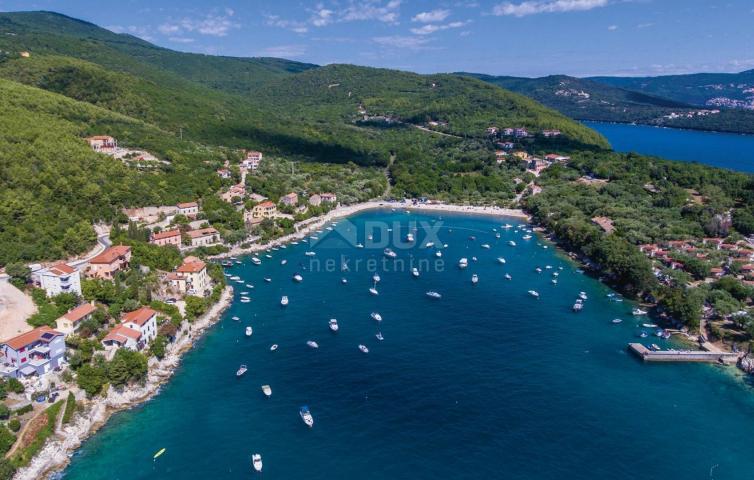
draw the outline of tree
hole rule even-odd
[[[4,426],[0,425],[0,454],[6,453],[12,446],[15,442],[16,438],[14,434]]]
[[[7,406],[7,405],[0,403],[0,419],[4,420],[9,418],[10,414],[10,410]]]
[[[20,394],[24,392],[25,388],[23,384],[19,380],[15,378],[9,378],[6,383],[6,389],[13,393]]]
[[[693,288],[671,287],[664,287],[661,291],[661,295],[660,304],[669,312],[671,316],[681,321],[691,329],[695,330],[699,328],[701,313],[704,297],[703,292],[699,289]]]
[[[76,380],[79,387],[86,392],[87,396],[91,398],[101,392],[103,386],[107,380],[106,372],[103,367],[86,364],[78,368]]]
[[[114,386],[119,387],[123,386],[128,382],[130,375],[127,360],[121,355],[116,355],[108,365],[107,370],[107,377],[110,383]],[[123,349],[118,351],[124,351]]]
[[[203,298],[198,297],[194,296],[186,296],[185,299],[185,312],[187,319],[191,321],[195,319],[206,311],[207,306]]]
[[[159,359],[164,358],[166,351],[167,340],[165,336],[159,334],[152,342],[150,349],[150,353]],[[167,325],[173,326],[169,322]]]
[[[10,277],[11,283],[18,288],[21,289],[30,282],[31,276],[31,272],[29,268],[24,264],[19,262],[13,262],[6,265],[6,272]]]

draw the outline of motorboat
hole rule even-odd
[[[270,351],[276,351],[278,349],[278,345],[277,344],[273,344],[272,346],[271,344]]]
[[[551,278],[551,283],[555,285],[557,285],[558,282],[557,279],[553,278],[552,280]]]
[[[305,343],[309,346],[309,347],[315,349],[319,348],[319,346],[317,342],[312,340],[310,340]]]
[[[388,248],[385,248],[383,252],[385,256],[386,256],[389,258],[395,258],[397,257],[397,253],[395,253],[392,249]]]
[[[251,326],[247,326],[245,329],[245,335],[248,337],[252,336],[253,330]]]
[[[341,283],[343,284],[347,284],[348,282],[346,278],[341,278]]]
[[[375,287],[371,287],[370,289],[369,287],[369,293],[375,296],[379,295],[379,293]]]
[[[263,465],[261,455],[257,453],[256,453],[252,455],[252,463],[254,470],[258,472],[262,472]]]
[[[481,245],[481,248],[486,249],[490,249],[491,247],[490,245],[485,243]]]
[[[379,274],[375,273],[372,278],[375,284],[381,281]]]
[[[236,316],[234,316],[230,318],[234,321],[240,321],[240,317]]]
[[[365,345],[361,344],[359,345],[358,346],[359,350],[364,353],[369,353],[369,350]]]
[[[419,277],[420,275],[419,270],[415,267],[413,267],[411,271],[412,275],[415,277]]]
[[[286,265],[287,263],[287,259],[283,259],[282,261],[281,259],[281,265]]]
[[[496,239],[500,239],[501,238],[501,234],[498,232],[499,233],[495,233],[495,237]]]
[[[239,279],[235,281],[236,283],[240,284],[244,284],[244,280],[240,279]]]
[[[648,335],[646,331],[642,330],[639,335],[640,338],[646,338]]]
[[[467,238],[471,241],[475,241],[476,239],[476,237],[472,235]]]
[[[270,259],[274,258],[269,254],[266,254],[265,256],[266,258]]]
[[[269,398],[271,396],[272,392],[270,385],[262,385],[261,388],[265,396]]]
[[[289,300],[287,296],[282,296],[280,302],[281,306],[287,306],[289,302]]]
[[[300,282],[304,279],[303,278],[300,274],[297,273],[292,277],[294,281],[299,282]]]
[[[525,240],[529,240],[533,237],[531,235],[527,234],[522,237]]]
[[[613,324],[618,324],[622,323],[622,319],[618,318],[614,318],[611,322]]]
[[[442,257],[442,252],[439,250],[438,249],[435,253],[435,256],[439,258]]]
[[[471,278],[471,283],[475,285],[478,283],[479,279],[477,274],[473,274]]]
[[[505,229],[509,229],[513,227],[511,224],[506,224],[501,227],[501,228]]]
[[[657,329],[654,333],[655,336],[658,337],[662,338],[664,336],[665,332],[665,330],[660,328],[661,329]]]
[[[364,245],[361,243],[357,243],[356,246],[356,248],[364,248]]]
[[[554,277],[558,277],[559,276],[559,272],[553,272],[552,276]]]
[[[439,299],[443,296],[441,294],[435,291],[429,291],[425,294],[429,297],[435,299]]]
[[[305,424],[309,427],[313,427],[314,421],[309,409],[308,406],[302,406],[300,409],[299,413],[301,418]]]
[[[533,290],[530,290],[528,291],[529,295],[530,295],[536,298],[539,298],[539,293],[537,291]]]
[[[516,242],[512,240],[511,239],[508,243],[511,247],[515,247],[516,246]]]
[[[581,300],[577,300],[572,307],[572,310],[575,312],[580,312],[583,308],[583,304]]]
[[[543,270],[539,267],[536,267],[535,270],[537,273],[541,273],[542,271]]]
[[[269,277],[264,277],[264,281],[268,283],[271,283],[272,281],[273,280]]]
[[[332,332],[336,332],[339,330],[339,326],[337,320],[333,318],[329,320],[329,328]]]
[[[647,328],[657,328],[658,325],[654,323],[644,323],[643,322],[642,327]]]
[[[586,293],[582,291],[581,293],[580,291],[578,297],[584,301],[588,299],[588,298]]]
[[[237,378],[238,377],[240,377],[246,373],[248,369],[246,365],[242,363],[236,373]]]
[[[384,340],[384,338],[382,334],[380,333],[382,332],[379,332],[374,336],[380,341]]]
[[[414,242],[414,237],[412,233],[408,233],[406,236],[406,241],[409,242]]]
[[[434,242],[430,242],[432,241],[428,242],[424,245],[424,248],[430,248],[434,246]]]
[[[376,321],[381,322],[382,320],[382,318],[380,314],[376,312],[372,312],[370,315],[371,318]]]
[[[641,316],[646,315],[649,313],[647,311],[637,307],[632,309],[632,315],[637,316]]]
[[[246,303],[250,303],[251,301],[250,297],[246,296],[242,296],[241,298],[240,296],[240,302],[246,304]]]
[[[474,256],[470,259],[474,262],[477,262],[478,260],[476,256]]]
[[[503,264],[507,263],[506,262],[505,258],[501,257],[498,257],[497,259],[498,263]]]
[[[262,261],[257,257],[252,257],[251,260],[252,264],[257,265],[261,265]]]
[[[468,264],[468,259],[464,257],[465,258],[461,258],[458,263],[458,267],[462,269],[467,268]]]
[[[305,255],[308,256],[315,256],[316,254],[316,253],[312,251],[309,251],[305,252]]]
[[[552,267],[551,265],[547,265],[546,264],[545,269],[549,270],[553,268]]]
[[[511,275],[506,273],[504,276],[507,280],[512,280],[512,279]]]
[[[240,280],[240,277],[239,276],[232,276],[228,279],[232,281],[236,281]]]

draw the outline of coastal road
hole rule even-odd
[[[95,226],[95,230],[97,230],[97,245],[85,257],[66,262],[73,267],[77,268],[89,262],[93,258],[101,253],[111,246],[111,242],[109,238],[109,228],[105,227],[99,227]]]

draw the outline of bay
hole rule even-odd
[[[229,270],[254,285],[249,304],[235,303],[187,356],[179,370],[158,396],[141,406],[118,414],[83,446],[63,475],[68,479],[230,479],[251,477],[250,454],[262,453],[265,479],[389,478],[626,479],[710,478],[749,479],[754,465],[748,441],[754,428],[754,397],[732,369],[708,365],[644,365],[625,350],[640,330],[629,303],[612,301],[605,286],[578,271],[576,266],[537,236],[525,241],[520,222],[502,218],[372,211],[339,222],[334,232],[323,231],[315,245],[293,245],[275,252],[258,267],[247,261]],[[369,260],[381,264],[384,258],[381,241],[403,239],[413,221],[418,228],[414,246],[390,243],[404,266],[379,265],[378,297],[367,292],[373,284]],[[441,262],[422,243],[435,238],[446,244]],[[316,421],[312,429],[305,427],[297,412],[308,404]],[[589,297],[581,314],[570,310],[580,290]],[[373,248],[355,248],[355,242],[367,243],[365,231],[375,231]],[[328,330],[328,319],[337,318],[341,329],[336,335]],[[422,272],[418,279],[409,274],[410,259]],[[250,369],[241,379],[234,374],[242,362]],[[434,301],[424,293],[436,289],[444,297]],[[456,267],[461,256],[470,259],[467,270]],[[272,398],[265,398],[259,388],[271,384]],[[650,336],[644,342],[670,346],[666,341]],[[373,310],[383,315],[380,325],[369,317]],[[287,308],[279,305],[282,294],[291,298]],[[254,326],[252,338],[243,336],[246,325]],[[154,462],[151,456],[163,447],[167,451]],[[306,340],[318,341],[320,349],[306,347]],[[526,293],[532,288],[541,294],[538,300]],[[369,354],[360,353],[358,344],[369,346]],[[299,284],[291,279],[296,272],[304,277]],[[475,272],[480,277],[477,286],[469,281]],[[612,318],[623,318],[623,324],[612,325]],[[384,336],[382,343],[374,337],[379,330]],[[350,271],[340,271],[344,260]],[[550,281],[558,271],[557,285]]]

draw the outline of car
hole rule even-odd
[[[170,298],[166,300],[165,303],[172,305],[176,303],[176,299],[174,298]]]

